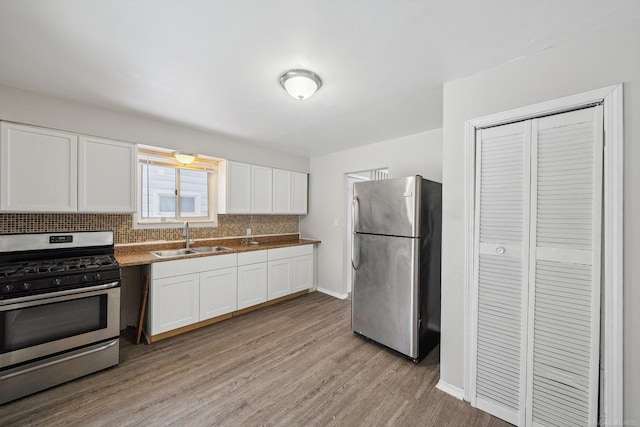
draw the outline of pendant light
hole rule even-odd
[[[293,97],[300,100],[306,99],[311,96],[322,86],[322,82],[319,76],[309,70],[297,69],[287,71],[280,76],[280,85]]]

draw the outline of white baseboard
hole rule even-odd
[[[320,292],[339,299],[344,299],[348,298],[348,294],[346,293],[342,294],[325,288],[319,287],[316,290]]]
[[[447,383],[440,379],[436,386],[436,388],[460,400],[464,400],[464,390],[462,389]]]

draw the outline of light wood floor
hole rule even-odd
[[[506,426],[509,425],[436,389],[439,373],[438,349],[417,365],[389,351],[356,336],[350,331],[350,303],[315,292],[308,295],[153,344],[135,346],[126,338],[121,338],[121,365],[0,406],[0,426],[144,426],[167,425],[192,426],[215,425],[244,426],[264,425],[355,426],[387,425],[410,426]]]

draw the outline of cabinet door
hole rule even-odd
[[[228,214],[247,214],[251,212],[251,165],[247,164],[229,161],[220,162],[219,169],[219,213]]]
[[[287,214],[291,213],[291,172],[283,170],[275,169],[273,171],[273,213]]]
[[[297,292],[312,288],[313,282],[313,258],[310,254],[306,256],[298,257],[292,259],[293,266],[292,267],[293,271],[292,276],[292,292]]]
[[[267,272],[268,268],[266,262],[262,263],[252,264],[238,267],[238,310],[262,303],[267,300]]]
[[[0,207],[1,211],[18,212],[77,212],[77,136],[69,133],[34,127],[2,122],[0,142]]]
[[[199,307],[198,303],[199,297],[199,279],[198,274],[183,275],[152,280],[150,295],[151,307],[150,313],[151,317],[151,335],[155,335],[188,325],[199,321]]]
[[[80,136],[78,148],[78,210],[84,212],[134,212],[136,208],[135,145],[130,143],[103,139],[94,137]]]
[[[252,182],[251,189],[251,212],[258,214],[268,214],[272,213],[272,182],[273,172],[272,168],[252,165],[251,168],[251,178]]]
[[[296,214],[307,214],[308,198],[308,175],[306,174],[295,172],[291,172],[291,188],[292,186],[291,195],[291,213]]]
[[[237,271],[236,267],[222,269],[209,271],[200,273],[200,311],[199,320],[201,321],[235,311],[237,306]]]
[[[292,262],[291,258],[287,258],[274,261],[270,261],[268,267],[268,300],[276,299],[277,298],[288,295],[292,292]]]

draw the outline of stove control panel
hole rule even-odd
[[[0,300],[4,300],[6,305],[8,299],[35,294],[42,294],[61,290],[72,289],[94,286],[113,281],[120,280],[121,276],[120,267],[93,273],[81,273],[60,275],[55,277],[43,278],[37,278],[0,284]]]

